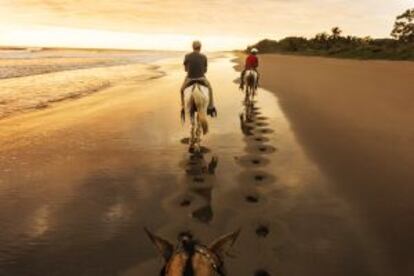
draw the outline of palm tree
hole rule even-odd
[[[328,49],[329,49],[330,45],[329,39],[329,35],[325,32],[321,32],[323,33],[317,33],[314,39],[315,42],[317,42],[317,45],[321,45],[323,48]]]
[[[362,43],[366,45],[370,44],[373,40],[370,36],[366,36],[361,39]]]
[[[392,31],[391,35],[396,39],[405,42],[414,42],[414,9],[409,9],[402,14],[398,16],[394,25],[394,29]]]
[[[336,40],[339,38],[342,32],[342,30],[338,27],[333,27],[331,30],[332,33],[331,38],[331,39]]]
[[[316,34],[315,39],[316,40],[322,42],[326,42],[324,41],[328,40],[329,35],[325,32],[320,33]]]

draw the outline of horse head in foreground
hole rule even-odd
[[[193,236],[189,233],[183,233],[179,235],[177,245],[175,246],[168,241],[151,233],[147,228],[145,230],[150,239],[157,249],[163,258],[165,262],[164,266],[160,272],[160,276],[192,276],[190,275],[204,276],[225,275],[224,265],[222,257],[226,250],[234,244],[240,232],[240,230],[230,233],[219,238],[208,246],[206,246],[193,239]]]

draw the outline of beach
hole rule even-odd
[[[6,78],[0,80],[0,96],[4,100],[0,125],[0,275],[158,275],[164,263],[143,230],[144,227],[175,243],[180,232],[189,231],[205,245],[219,236],[241,228],[240,236],[224,261],[228,275],[364,275],[410,275],[414,270],[411,250],[414,231],[412,193],[413,132],[409,123],[413,65],[409,63],[366,62],[282,56],[261,56],[262,85],[251,109],[243,104],[244,94],[238,90],[239,71],[234,70],[236,54],[227,52],[209,54],[209,70],[207,76],[213,86],[218,117],[209,120],[210,132],[202,138],[203,155],[195,156],[188,151],[189,123],[180,121],[179,89],[185,76],[180,53],[135,53],[121,61],[112,54],[83,53],[84,57],[73,62],[67,60],[72,53],[60,53],[57,60],[22,61],[35,64],[28,76],[13,62]],[[38,102],[46,103],[36,109]]]
[[[414,98],[414,62],[365,61],[267,54],[260,56],[261,85],[272,92],[278,97],[281,108],[291,123],[298,139],[311,159],[315,161],[336,183],[332,188],[339,191],[357,207],[358,215],[362,216],[364,221],[373,227],[389,253],[391,263],[395,269],[395,275],[406,275],[412,273],[414,266],[408,265],[412,256],[411,249],[414,239],[414,206],[412,202],[414,174],[414,109],[412,105]]]

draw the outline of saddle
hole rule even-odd
[[[245,72],[246,75],[251,74],[255,75],[256,77],[258,74],[258,73],[256,69],[247,69]]]
[[[207,85],[203,79],[193,79],[191,80],[187,83],[187,84],[185,88],[187,88],[193,86],[194,84],[198,84],[203,86],[206,87],[207,87]]]

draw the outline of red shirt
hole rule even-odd
[[[256,56],[252,54],[251,54],[246,58],[245,67],[246,70],[251,69],[256,69],[258,66],[258,60],[257,56]]]

